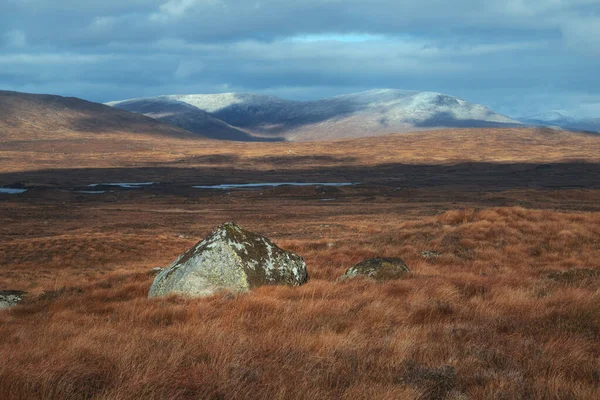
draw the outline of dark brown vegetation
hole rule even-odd
[[[28,291],[24,304],[0,313],[0,399],[112,399],[318,399],[410,399],[590,399],[600,397],[600,199],[597,178],[600,137],[524,130],[474,130],[398,136],[323,144],[235,144],[151,138],[129,139],[130,148],[111,147],[108,140],[82,154],[83,144],[69,142],[3,147],[1,184],[21,182],[34,188],[25,194],[0,197],[0,288]],[[203,299],[147,299],[152,267],[167,265],[215,226],[230,219],[305,257],[311,280],[300,288],[262,287],[246,295],[223,294]],[[378,282],[362,279],[336,281],[350,266],[371,257],[401,257],[414,272],[397,281]],[[364,185],[340,188],[274,188],[245,191],[196,190],[190,184],[276,180],[356,180]],[[100,196],[74,193],[71,188],[99,181],[161,181],[162,185],[136,190],[115,189]],[[56,160],[47,149],[61,148]]]

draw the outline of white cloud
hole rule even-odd
[[[167,2],[160,5],[159,12],[150,14],[149,19],[152,21],[166,22],[173,19],[178,19],[182,17],[192,9],[195,7],[201,7],[221,5],[223,4],[221,0],[168,0]]]
[[[115,17],[109,16],[102,16],[98,17],[95,17],[90,25],[90,29],[95,30],[108,30],[113,28],[118,21],[119,20]]]
[[[111,60],[116,57],[112,55],[99,55],[95,54],[87,55],[72,53],[42,53],[38,54],[18,53],[13,53],[9,54],[0,54],[0,65],[20,65],[24,66],[33,65],[41,66],[67,64],[93,64],[98,62]]]
[[[326,41],[341,42],[356,43],[374,41],[381,41],[386,39],[384,35],[377,35],[365,33],[352,33],[340,34],[333,33],[329,34],[316,34],[300,35],[291,37],[286,40],[294,42],[328,42]]]

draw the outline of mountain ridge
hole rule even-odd
[[[565,112],[561,110],[553,110],[548,112],[533,115],[520,118],[520,120],[533,125],[553,127],[575,131],[583,131],[587,132],[600,133],[600,118],[594,118],[582,117]]]
[[[164,123],[170,124],[194,133],[199,133],[206,137],[215,139],[252,142],[262,140],[251,135],[242,129],[233,126],[224,121],[220,120],[204,110],[198,108],[187,103],[168,96],[160,96],[156,98],[142,98],[129,100],[119,103],[119,107],[112,107],[145,115]]]
[[[78,98],[46,94],[33,94],[0,90],[0,141],[31,140],[49,140],[69,138],[90,138],[121,133],[178,137],[185,138],[195,136],[191,132],[161,122],[149,117]]]
[[[470,127],[521,126],[520,122],[495,112],[487,107],[437,92],[423,92],[393,89],[377,89],[310,101],[287,100],[278,97],[251,93],[236,93],[169,95],[109,102],[105,104],[115,107],[143,113],[143,103],[150,101],[157,107],[162,103],[166,107],[173,102],[183,102],[257,138],[300,141],[376,136],[391,133],[400,133],[438,128]]]

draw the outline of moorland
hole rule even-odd
[[[456,129],[327,142],[285,143],[238,143],[197,138],[178,132],[132,132],[126,127],[85,124],[85,129],[68,128],[50,135],[33,127],[5,128],[0,147],[0,186],[27,188],[23,194],[0,194],[0,288],[27,291],[22,304],[0,312],[0,398],[7,399],[267,399],[588,399],[600,397],[600,136],[543,129]],[[166,266],[220,223],[233,220],[305,258],[311,280],[301,287],[266,286],[238,296],[225,293],[202,299],[175,297],[148,300],[153,268]],[[375,256],[401,257],[414,272],[402,280],[375,282],[367,279],[337,280],[351,265]],[[253,182],[346,182],[355,184],[341,187],[314,186],[243,189],[197,189],[192,186]],[[105,185],[120,182],[155,183],[134,188]]]

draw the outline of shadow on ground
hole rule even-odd
[[[53,186],[58,187],[108,182],[155,182],[165,185],[207,185],[264,182],[352,182],[410,188],[450,188],[458,190],[483,190],[487,191],[529,188],[534,189],[589,189],[600,188],[600,164],[579,162],[548,164],[519,163],[513,164],[479,163],[470,162],[453,165],[410,165],[393,163],[374,166],[327,166],[309,167],[306,160],[294,165],[282,158],[269,159],[272,169],[248,169],[246,165],[235,167],[235,156],[231,158],[222,155],[202,156],[200,162],[207,161],[214,165],[184,166],[173,166],[113,168],[58,169],[0,174],[0,185]],[[337,161],[329,158],[327,162]],[[234,166],[225,165],[231,162]]]

